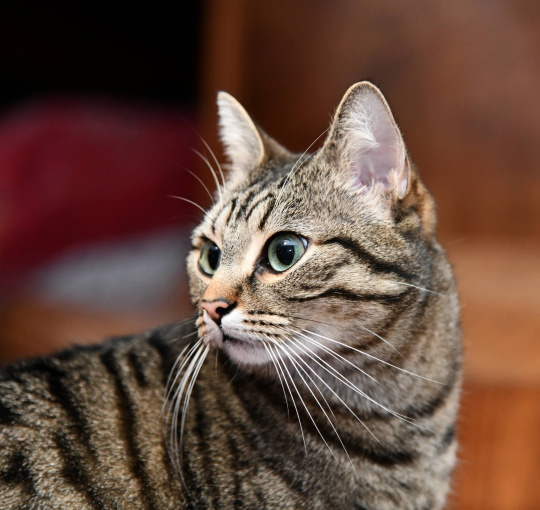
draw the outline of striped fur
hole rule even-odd
[[[192,298],[198,312],[194,321],[130,338],[117,339],[93,349],[80,349],[6,368],[0,382],[0,495],[9,508],[120,508],[325,509],[329,508],[384,509],[440,509],[444,505],[456,456],[455,424],[461,381],[461,351],[457,297],[452,272],[435,237],[434,203],[408,156],[384,99],[373,86],[363,83],[351,88],[341,103],[323,148],[313,155],[292,155],[261,131],[234,99],[220,95],[222,133],[233,167],[214,204],[193,234],[193,249],[188,259]],[[291,232],[306,238],[306,251],[294,266],[282,273],[270,270],[265,258],[269,239],[279,232]],[[210,239],[221,249],[221,262],[212,278],[200,271],[200,249]],[[208,304],[218,301],[228,308],[219,320],[210,318]],[[165,390],[163,422],[159,419]]]

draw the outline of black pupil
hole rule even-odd
[[[293,262],[295,254],[295,246],[292,241],[288,240],[284,240],[279,242],[276,248],[276,254],[278,259],[281,263],[285,265],[289,265]]]
[[[213,245],[209,247],[208,252],[208,261],[209,267],[213,270],[217,269],[218,265],[219,265],[220,255],[220,251],[218,247],[214,245]]]

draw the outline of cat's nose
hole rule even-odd
[[[218,325],[221,321],[222,317],[234,309],[236,303],[230,303],[227,301],[218,299],[211,302],[201,302],[201,308],[207,311],[208,314]]]

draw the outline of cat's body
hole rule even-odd
[[[274,508],[439,509],[444,505],[456,454],[455,425],[461,375],[461,352],[457,299],[451,270],[435,237],[433,202],[408,159],[398,130],[380,93],[369,84],[357,84],[344,98],[324,147],[314,157],[291,155],[257,128],[231,96],[220,95],[222,134],[233,169],[216,202],[193,236],[194,249],[188,260],[192,295],[198,311],[197,323],[161,329],[145,336],[119,340],[94,349],[81,349],[7,368],[0,383],[0,495],[8,508]],[[169,371],[168,398],[161,421],[162,397]],[[182,415],[190,396],[188,412]]]

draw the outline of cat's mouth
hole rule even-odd
[[[268,362],[266,351],[260,341],[244,336],[234,336],[224,330],[223,325],[219,325],[210,318],[205,310],[203,316],[205,330],[202,339],[205,344],[224,351],[229,357],[235,361],[245,365],[256,365],[263,364]]]
[[[252,342],[248,340],[233,337],[229,335],[225,334],[223,334],[223,342],[226,343],[230,343],[240,345],[248,345],[252,344]]]

